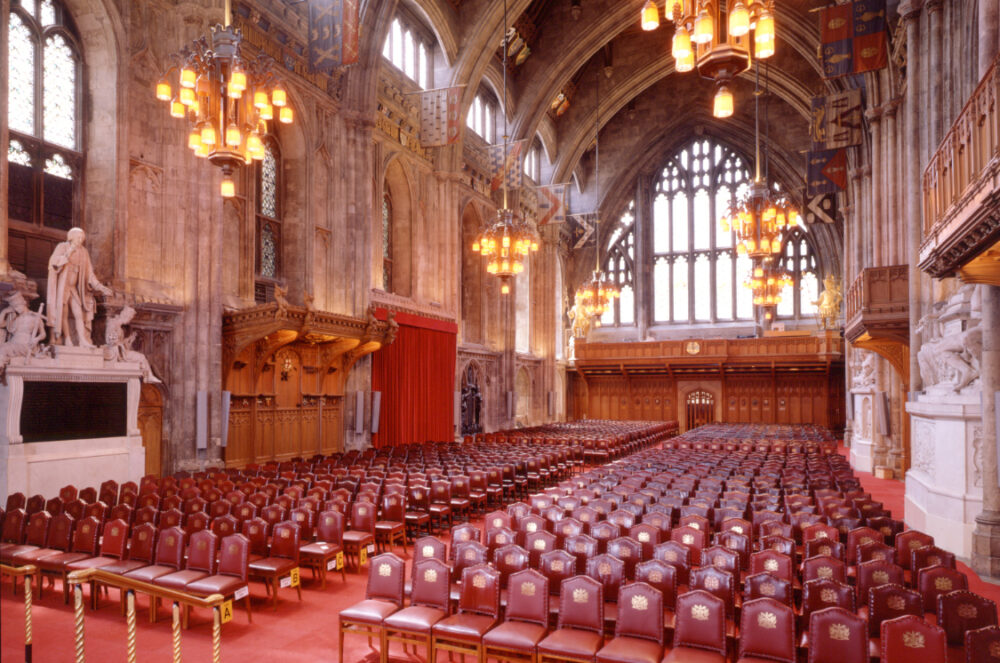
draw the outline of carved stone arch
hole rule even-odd
[[[442,0],[415,0],[406,4],[407,8],[417,15],[427,28],[434,34],[445,60],[446,67],[451,67],[457,59],[459,47],[458,42],[457,27],[454,23],[455,12]],[[383,45],[388,35],[388,31],[379,36]]]
[[[461,254],[462,258],[461,287],[461,313],[462,317],[461,338],[463,343],[486,344],[486,311],[484,305],[484,266],[481,257],[472,251],[471,247],[483,226],[483,220],[480,215],[478,205],[470,200],[461,211]]]
[[[533,377],[528,367],[523,365],[517,368],[515,379],[515,418],[517,422],[525,425],[529,424],[532,414],[532,398],[534,383]]]
[[[382,249],[382,197],[387,195],[390,201],[389,208],[390,218],[392,277],[391,291],[402,296],[410,296],[412,292],[412,251],[416,209],[414,192],[415,188],[404,162],[399,153],[394,153],[387,160],[383,174],[381,192],[376,220],[376,236],[381,240],[375,243],[378,254],[376,265],[381,268],[383,258]],[[379,269],[377,282],[381,281],[382,270]]]

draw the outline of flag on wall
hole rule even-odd
[[[575,249],[579,249],[588,243],[595,235],[595,231],[598,220],[598,216],[596,212],[568,215],[571,222],[571,240]]]
[[[563,224],[566,220],[566,197],[568,185],[564,183],[537,187],[538,201],[537,205],[539,217],[537,224],[539,227],[551,224]]]
[[[460,136],[461,123],[459,116],[459,108],[463,85],[426,91],[421,92],[421,117],[420,142],[423,147],[442,146],[457,143]]]
[[[337,68],[346,65],[357,63],[359,59],[359,0],[312,0],[309,4],[309,65],[313,71],[330,74]]]
[[[855,0],[844,4],[831,6],[820,11],[821,51],[821,61],[825,79],[880,69],[888,65],[888,47],[886,29],[886,0]]]
[[[835,223],[837,215],[837,207],[836,194],[832,193],[828,193],[811,197],[806,200],[804,217],[807,224],[811,224],[824,223],[831,224]]]
[[[511,188],[520,188],[522,184],[523,172],[521,162],[527,143],[526,139],[489,146],[489,164],[491,176],[491,191],[495,191],[501,188],[506,177],[506,187]]]
[[[834,150],[810,151],[808,155],[807,182],[807,196],[811,197],[845,190],[847,185],[847,169],[846,148],[841,148]]]
[[[813,97],[811,105],[811,116],[810,131],[813,151],[828,150],[862,144],[862,101],[861,90],[857,88],[823,97]]]

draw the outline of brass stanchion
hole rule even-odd
[[[128,590],[127,595],[127,601],[126,624],[127,629],[126,652],[128,663],[136,663],[136,615],[135,594],[134,590]]]
[[[173,663],[181,663],[181,609],[176,600],[173,604],[172,641]]]
[[[73,590],[74,594],[74,616],[75,638],[75,663],[85,663],[84,624],[84,613],[82,584],[78,581],[74,586]]]
[[[24,576],[25,616],[25,663],[32,663],[32,641],[33,637],[32,628],[32,597],[33,593],[32,586],[32,576],[29,574]]]

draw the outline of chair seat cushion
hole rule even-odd
[[[29,552],[38,549],[38,547],[33,545],[4,544],[4,548],[0,552],[0,562],[7,564],[11,563],[16,555]]]
[[[404,525],[402,522],[393,521],[377,521],[375,525],[376,531],[391,531],[403,529]]]
[[[657,643],[646,639],[622,636],[614,638],[597,653],[597,663],[659,663],[662,656],[663,647]]]
[[[447,611],[426,606],[411,606],[392,614],[383,621],[386,629],[401,630],[411,632],[429,634],[434,624],[447,616]]]
[[[397,605],[387,601],[368,599],[351,606],[339,612],[341,621],[347,621],[364,623],[369,624],[381,624],[385,618],[397,611],[399,609]]]
[[[726,663],[726,657],[722,654],[718,652],[694,647],[681,646],[674,648],[667,653],[661,661],[661,663]]]
[[[563,628],[553,632],[538,644],[538,653],[543,653],[566,656],[577,658],[586,658],[593,657],[602,646],[603,638],[600,634],[594,632],[568,628]]]
[[[226,596],[233,594],[242,587],[247,586],[247,582],[241,578],[235,576],[223,575],[212,575],[203,577],[188,584],[184,587],[184,591],[194,594],[206,596],[217,593]]]
[[[316,542],[300,546],[300,556],[304,558],[317,558],[324,559],[330,556],[334,556],[343,550],[342,546],[336,543]]]
[[[296,562],[292,559],[281,557],[266,557],[249,563],[249,572],[252,574],[258,574],[271,576],[278,575],[289,572],[296,567]]]
[[[158,565],[151,565],[142,567],[124,574],[128,578],[144,582],[150,582],[161,576],[176,572],[178,569],[170,566]]]
[[[447,618],[433,625],[433,633],[435,637],[459,640],[478,641],[496,622],[495,618],[486,615],[464,614],[458,614]]]
[[[207,572],[191,570],[184,570],[158,577],[154,580],[154,584],[166,587],[173,589],[182,590],[190,583],[209,576]]]
[[[52,548],[35,548],[13,555],[12,562],[16,565],[36,564],[42,559],[46,557],[65,553],[65,551]]]
[[[44,571],[61,571],[68,563],[76,562],[93,557],[91,554],[79,552],[65,552],[60,554],[46,556],[38,560],[38,566]]]
[[[111,564],[101,567],[103,571],[120,575],[123,575],[135,570],[149,565],[149,562],[138,560],[125,560],[123,561],[117,561]]]
[[[119,562],[117,558],[106,556],[100,556],[96,557],[91,557],[66,564],[66,567],[68,571],[96,568],[103,568]]]
[[[343,533],[343,537],[342,539],[345,546],[350,545],[358,546],[373,541],[373,534],[368,532],[353,530],[348,530]]]
[[[433,513],[448,513],[451,509],[450,505],[442,504],[431,504],[429,507],[429,511]]]
[[[405,520],[412,522],[423,522],[428,521],[430,517],[429,513],[423,512],[406,512],[405,515]]]
[[[547,629],[537,624],[515,621],[507,621],[487,633],[483,639],[485,646],[528,652],[532,652],[546,634]]]

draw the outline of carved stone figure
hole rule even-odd
[[[393,343],[397,334],[398,334],[399,326],[395,319],[396,311],[388,311],[386,322],[387,324],[387,330],[384,338],[385,340],[385,345],[389,345]]]
[[[979,362],[982,350],[981,302],[977,289],[971,286],[963,286],[946,302],[937,302],[921,320],[916,329],[922,336],[923,342],[918,354],[918,362],[925,387],[943,386],[957,392],[973,383],[979,376]]]
[[[277,305],[276,317],[281,318],[287,317],[288,311],[290,304],[287,298],[288,289],[276,284],[274,290],[274,300]]]
[[[125,336],[124,327],[132,321],[136,313],[133,307],[126,305],[117,315],[108,319],[105,335],[105,359],[109,361],[134,362],[140,364],[144,381],[151,383],[160,383],[161,381],[155,376],[147,359],[143,353],[131,349],[135,339],[135,332]]]
[[[83,246],[85,234],[81,228],[71,228],[67,234],[67,240],[58,244],[49,259],[47,297],[49,312],[47,324],[52,330],[52,343],[58,345],[63,344],[84,347],[95,347],[91,339],[92,322],[96,311],[96,301],[92,290],[109,297],[113,292],[98,280],[94,272],[89,254]],[[73,338],[75,332],[75,344]]]
[[[583,308],[579,296],[574,301],[574,306],[570,308],[567,314],[572,324],[573,338],[585,338],[589,332],[591,324],[590,318],[583,312]]]
[[[823,329],[831,329],[835,328],[840,314],[840,309],[843,298],[842,289],[836,276],[831,274],[824,277],[824,289],[817,300],[812,303],[817,307],[820,316],[823,322]]]
[[[875,361],[873,352],[859,349],[856,349],[857,359],[855,363],[855,372],[853,382],[854,388],[869,386],[875,383]]]
[[[0,322],[4,335],[4,341],[0,346],[0,379],[5,383],[5,370],[11,359],[15,357],[27,357],[35,354],[46,335],[44,314],[30,310],[22,294],[16,291],[7,298],[8,306],[0,315]]]

